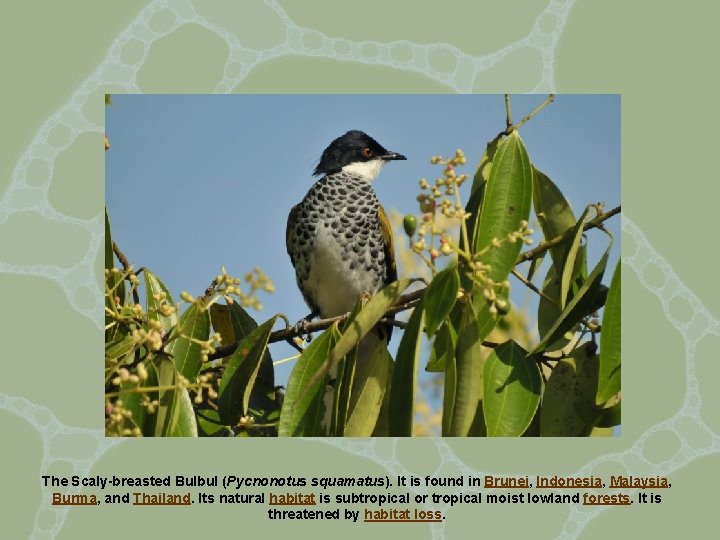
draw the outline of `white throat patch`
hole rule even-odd
[[[366,162],[358,162],[352,163],[343,167],[342,171],[361,178],[369,182],[374,181],[377,177],[385,163],[383,159],[374,159]]]

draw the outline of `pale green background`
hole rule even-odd
[[[3,437],[0,502],[4,538],[128,538],[161,534],[185,539],[209,534],[342,535],[347,538],[385,537],[460,538],[481,535],[602,538],[638,534],[661,538],[714,536],[714,483],[719,465],[718,330],[715,240],[717,109],[716,53],[719,47],[714,9],[709,2],[666,3],[605,1],[471,2],[418,3],[369,0],[362,2],[95,2],[6,4],[0,22],[3,97],[0,103],[0,282],[3,376],[0,383],[0,419]],[[608,440],[504,440],[246,441],[147,440],[115,445],[102,437],[98,365],[101,345],[99,280],[102,238],[103,170],[101,143],[104,92],[230,92],[610,92],[623,94],[624,415],[622,437]],[[596,510],[585,507],[455,507],[440,526],[269,523],[262,508],[80,508],[69,511],[52,509],[39,483],[39,474],[292,474],[451,474],[456,471],[468,474],[509,473],[669,475],[674,488],[664,492],[664,505]]]

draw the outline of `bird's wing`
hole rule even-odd
[[[286,229],[286,247],[287,251],[290,256],[291,260],[294,264],[293,254],[291,249],[292,239],[295,233],[295,227],[300,208],[300,204],[293,206],[290,212],[288,218]]]
[[[379,206],[378,213],[378,218],[382,235],[386,266],[385,286],[396,281],[397,281],[397,270],[395,261],[392,228],[389,220],[382,206]],[[383,336],[387,338],[387,344],[391,340],[393,328],[389,325],[379,330],[379,335],[382,339]],[[391,315],[387,318],[394,319],[394,315]],[[380,326],[375,328],[381,328]]]
[[[383,239],[383,243],[385,258],[387,266],[387,270],[385,284],[388,284],[397,281],[397,272],[395,260],[392,230],[390,222],[382,206],[380,206],[378,210],[378,218]]]

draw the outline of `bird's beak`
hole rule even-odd
[[[385,161],[396,160],[406,160],[407,158],[403,155],[396,152],[389,151],[384,155],[380,157]]]

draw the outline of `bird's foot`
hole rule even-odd
[[[310,321],[306,319],[302,319],[296,323],[293,328],[297,336],[303,338],[306,342],[310,342],[312,338],[311,330],[309,329]]]
[[[303,334],[306,342],[310,342],[312,339],[311,328],[310,330],[311,321],[318,313],[312,312],[305,317],[298,321],[294,326],[294,330],[298,337],[303,337]]]

